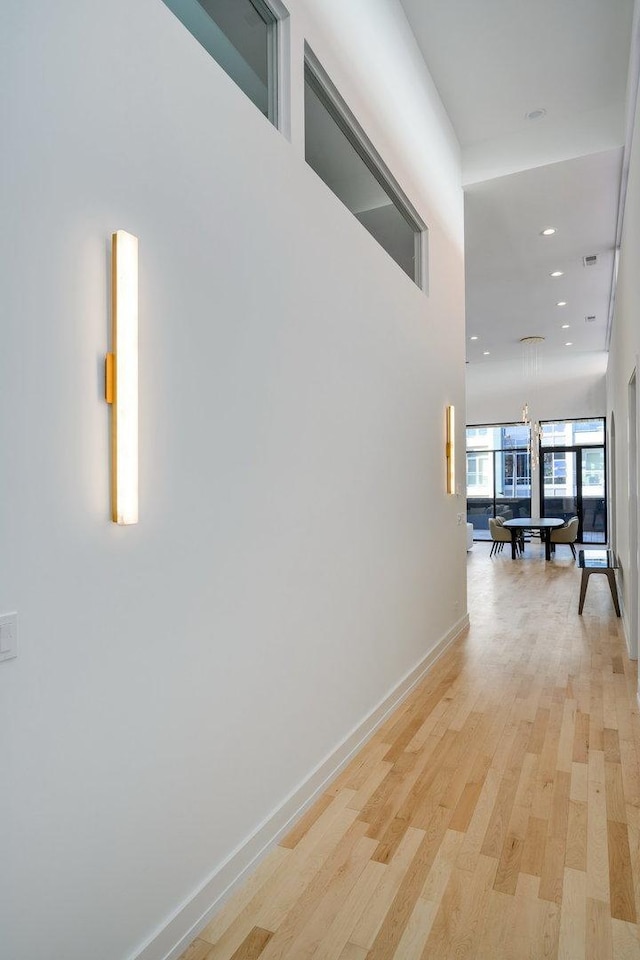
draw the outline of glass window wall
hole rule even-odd
[[[558,517],[567,521],[576,515],[579,519],[578,542],[606,543],[607,536],[605,453],[605,418],[542,422],[541,453],[541,516]]]

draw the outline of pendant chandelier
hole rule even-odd
[[[544,337],[537,335],[532,335],[521,338],[523,363],[523,381],[536,398],[537,395],[540,361],[540,346],[544,341]],[[529,439],[528,446],[532,471],[538,467],[540,443],[542,432],[538,417],[532,422],[529,411],[529,402],[525,401],[522,408],[522,422],[529,427]]]

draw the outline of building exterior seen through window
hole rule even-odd
[[[278,124],[277,109],[277,20],[265,0],[163,0],[167,6],[206,50],[274,125]]]
[[[522,423],[467,427],[467,519],[473,526],[476,539],[489,539],[488,518],[499,516],[505,519],[530,515],[531,507],[531,460],[529,450],[530,430],[528,425]]]
[[[541,450],[545,452],[548,447],[559,448],[568,448],[593,446],[593,449],[585,450],[581,461],[582,483],[584,487],[589,487],[589,495],[603,497],[605,492],[604,442],[604,419],[590,420],[543,422]],[[573,459],[564,451],[547,452],[544,458],[544,477],[545,491],[557,496],[563,496],[574,489],[576,466]]]

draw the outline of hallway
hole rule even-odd
[[[636,697],[636,665],[627,660],[620,621],[615,618],[605,577],[591,578],[583,617],[577,615],[580,574],[565,547],[553,563],[545,563],[536,545],[522,561],[512,562],[507,551],[490,561],[488,544],[476,543],[468,556],[470,629],[434,666],[427,677],[375,735],[346,770],[183,954],[183,960],[404,960],[559,958],[563,960],[625,960],[640,957],[640,778],[638,764],[640,727]]]

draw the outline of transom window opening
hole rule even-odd
[[[205,49],[274,125],[278,123],[277,93],[277,18],[265,0],[163,0],[168,7]]]
[[[423,244],[426,239],[426,229],[357,122],[311,52],[307,50],[305,66],[305,159],[315,172],[411,279],[424,289],[426,285],[423,267]]]

